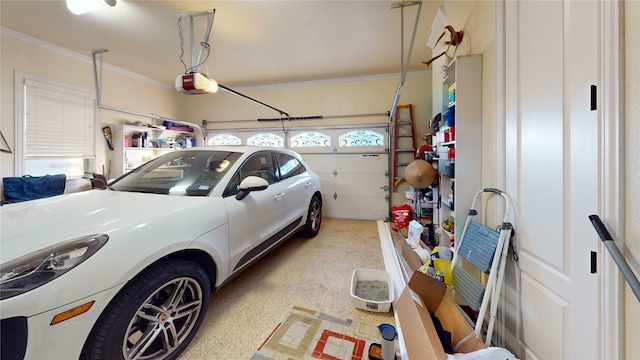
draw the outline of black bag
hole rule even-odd
[[[442,120],[442,114],[438,113],[431,119],[430,124],[430,135],[435,136],[438,131],[441,124],[440,124]]]
[[[63,194],[66,186],[66,174],[57,174],[55,175],[48,175],[36,177],[28,175],[20,177],[7,177],[3,178],[3,191],[5,200],[11,203],[31,200],[49,197]]]

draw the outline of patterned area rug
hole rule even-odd
[[[287,316],[276,327],[250,360],[262,360],[321,359],[334,360],[339,359],[364,360],[368,359],[369,346],[373,343],[379,343],[381,339],[378,324],[367,324],[339,318],[330,315],[299,307],[294,307]]]

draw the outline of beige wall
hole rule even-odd
[[[12,150],[15,150],[15,70],[74,85],[95,91],[93,66],[90,54],[74,54],[13,32],[3,29],[1,37],[0,60],[0,91],[1,97],[0,128]],[[146,114],[154,114],[172,118],[180,116],[185,102],[173,88],[138,77],[133,77],[121,71],[111,70],[105,65],[103,72],[102,104]],[[103,124],[120,124],[125,118],[129,121],[149,121],[149,119],[111,111],[102,110],[100,116]],[[14,154],[0,153],[0,176],[5,177],[14,175]],[[97,170],[106,162],[110,155],[102,135],[96,139],[104,155],[97,161]],[[108,63],[108,52],[103,57],[105,63]]]
[[[625,9],[625,57],[625,124],[625,170],[626,193],[624,197],[626,201],[624,239],[627,251],[625,257],[636,272],[636,276],[640,276],[640,153],[637,147],[640,142],[640,103],[638,99],[640,95],[640,22],[640,1],[625,1],[624,5]],[[625,340],[625,350],[626,358],[640,358],[640,307],[640,303],[634,296],[629,287],[625,284],[625,314],[624,318]]]

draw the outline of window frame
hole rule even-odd
[[[27,81],[38,82],[50,87],[58,88],[61,94],[70,94],[75,95],[79,94],[93,100],[96,105],[96,91],[76,85],[20,71],[15,71],[15,122],[16,128],[14,170],[16,176],[21,176],[25,175],[25,171],[27,158],[26,153],[26,105],[27,95],[25,86]],[[98,163],[98,159],[102,159],[103,153],[102,149],[99,145],[102,136],[101,129],[100,112],[98,107],[94,105],[93,114],[93,123],[94,127],[93,142],[93,158],[83,157],[83,168],[84,172],[95,172]],[[82,175],[78,176],[67,176],[67,180],[74,180],[81,179]],[[67,156],[62,156],[54,159],[76,159],[79,157]],[[45,159],[48,157],[43,157],[40,159]]]

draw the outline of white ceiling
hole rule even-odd
[[[391,8],[397,1],[315,1],[311,0],[285,1],[262,0],[258,1],[161,1],[117,0],[116,6],[80,16],[72,14],[66,7],[64,0],[35,1],[31,0],[0,0],[0,25],[24,34],[90,57],[94,49],[109,49],[102,57],[105,63],[172,85],[177,75],[184,73],[185,68],[180,61],[180,43],[177,14],[191,15],[216,9],[215,18],[209,40],[212,54],[200,70],[224,85],[234,87],[321,80],[348,77],[399,73],[401,69],[401,13],[404,12],[404,57],[406,61],[419,5]],[[443,1],[424,1],[422,5],[409,71],[419,71],[428,69],[422,62],[430,59],[431,51],[426,46],[435,12]],[[188,15],[182,22],[185,40],[183,62],[191,66],[190,29]],[[196,45],[204,38],[205,32],[198,27],[195,31]],[[198,25],[205,17],[197,17]]]

